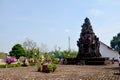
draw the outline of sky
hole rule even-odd
[[[81,26],[84,22],[84,20],[87,16],[89,18],[94,31],[96,35],[99,39],[101,41],[109,46],[110,46],[110,40],[112,40],[113,36],[118,35],[116,34],[120,32],[120,0],[0,0],[0,52],[9,52],[14,45],[20,43],[18,44],[22,44],[26,39],[32,40],[37,43],[38,47],[42,47],[41,44],[46,44],[49,51],[54,50],[56,46],[61,48],[61,50],[67,50],[68,48],[68,37],[70,37],[70,41],[71,49],[77,51],[78,49],[76,40],[77,41],[80,36],[81,30]]]

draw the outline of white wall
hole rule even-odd
[[[108,46],[107,46],[102,43],[100,43],[100,52],[103,58],[104,57],[109,57],[111,60],[113,58],[118,59],[119,55],[120,56],[117,51],[111,50],[113,49],[108,48]]]

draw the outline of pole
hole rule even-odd
[[[69,53],[71,51],[70,42],[70,35],[68,38],[68,45],[69,43],[68,49]]]

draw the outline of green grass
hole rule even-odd
[[[0,64],[0,68],[6,68],[7,65],[7,68],[17,67],[21,67],[23,65],[20,63],[16,63],[18,64],[6,64],[8,65],[4,64]]]
[[[0,64],[0,68],[6,68],[6,65],[2,64]]]

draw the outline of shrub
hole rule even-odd
[[[5,67],[9,68],[16,67],[21,67],[22,65],[23,64],[19,62],[15,64],[0,64],[0,68],[7,68]]]
[[[49,72],[53,72],[53,65],[51,64],[48,65],[48,70]]]
[[[8,63],[7,68],[16,67],[16,64],[9,64]]]
[[[53,58],[53,62],[54,64],[58,64],[59,60],[58,58]]]
[[[53,73],[55,71],[57,67],[56,64],[52,64],[53,66]]]
[[[57,67],[56,64],[52,63],[51,62],[48,66],[48,71],[50,72],[54,72],[55,71]]]
[[[22,62],[18,62],[16,65],[16,67],[20,67],[24,64]]]
[[[4,57],[4,62],[8,64],[10,64],[16,61],[16,58],[8,56],[5,58]]]
[[[30,60],[30,63],[34,63],[35,62],[34,58],[30,58],[29,62]]]
[[[36,65],[39,73],[41,70],[41,68],[42,66],[40,62],[38,63],[36,63]]]
[[[42,62],[43,64],[41,57],[40,59],[36,59],[36,64],[38,71],[38,72],[42,71]]]

